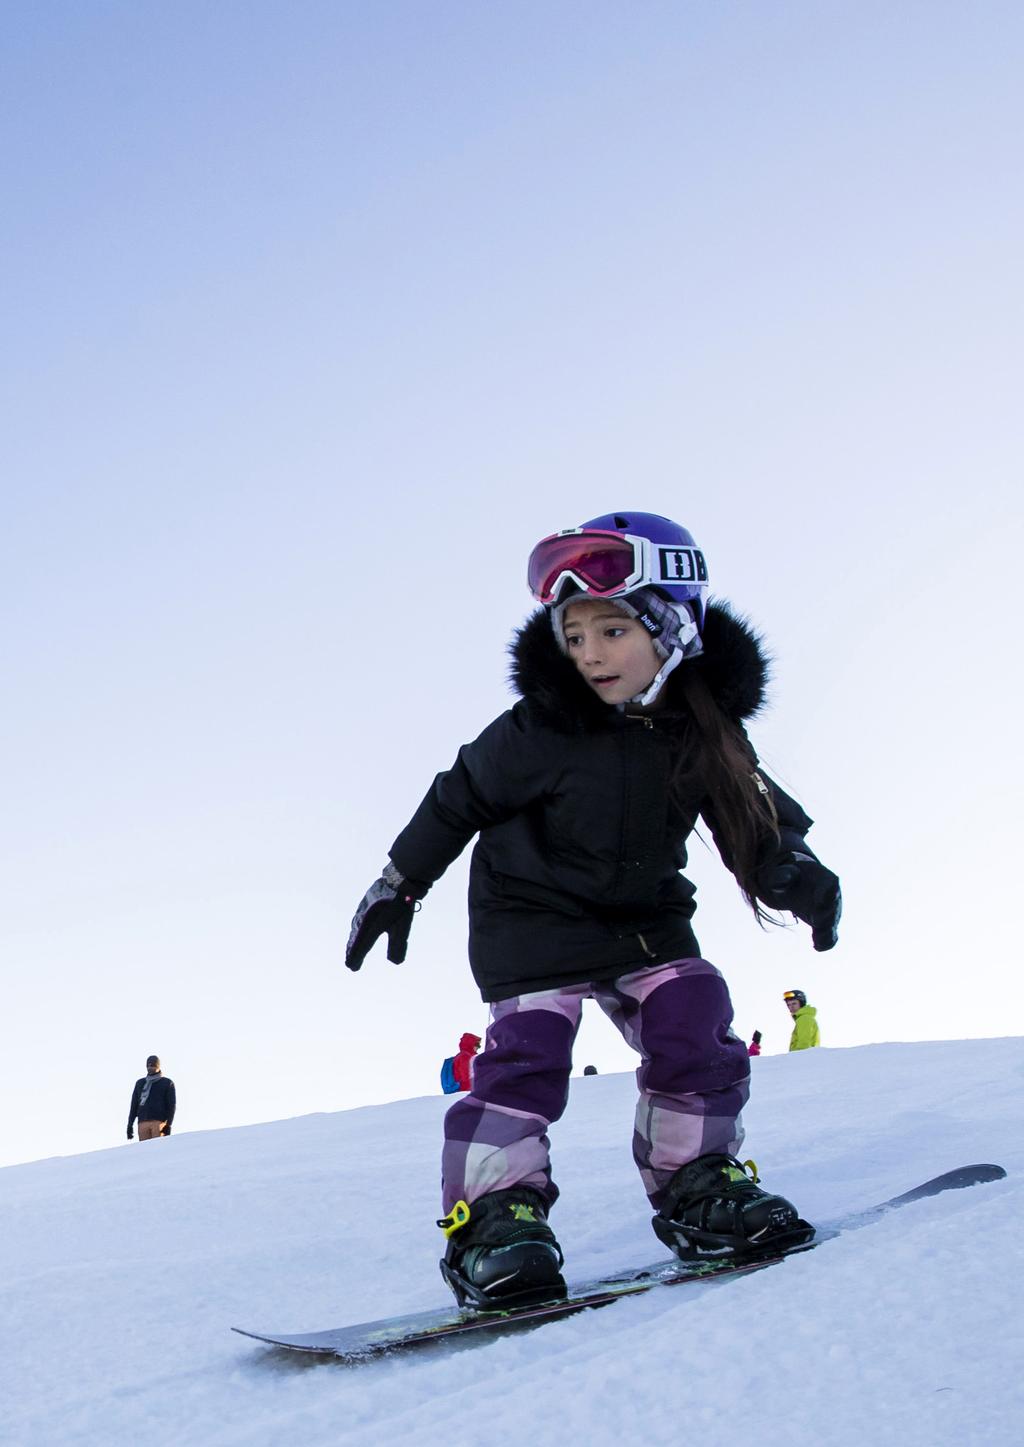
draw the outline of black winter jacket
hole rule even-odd
[[[754,715],[763,703],[767,664],[754,633],[722,605],[711,604],[705,621],[703,656],[682,663],[666,684],[666,706],[656,713],[631,713],[601,702],[557,646],[545,610],[536,611],[514,638],[512,681],[523,697],[460,752],[452,768],[438,777],[389,854],[405,878],[429,887],[478,832],[469,882],[470,962],[484,1001],[603,979],[701,953],[690,923],[696,889],[679,873],[686,863],[686,839],[702,816],[728,865],[710,802],[698,778],[689,798],[673,799],[668,784],[680,752],[696,757],[692,720],[678,681],[683,669],[700,669],[720,708],[738,723]],[[767,779],[789,848],[813,823],[797,803]]]
[[[146,1076],[139,1079],[134,1086],[127,1129],[132,1130],[136,1117],[141,1121],[163,1121],[166,1125],[165,1134],[170,1134],[176,1108],[176,1094],[173,1080],[158,1073],[154,1076]],[[144,1104],[140,1104],[142,1093],[148,1080],[152,1082]]]

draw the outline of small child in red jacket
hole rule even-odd
[[[469,1033],[464,1033],[459,1041],[460,1048],[454,1059],[454,1072],[460,1091],[469,1091],[471,1087],[473,1058],[479,1049],[481,1042],[481,1036]]]

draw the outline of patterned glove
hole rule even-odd
[[[763,871],[759,895],[774,908],[791,912],[811,927],[813,948],[820,953],[829,950],[837,943],[842,904],[839,878],[812,855],[794,850]]]
[[[372,884],[364,896],[354,916],[346,948],[345,965],[353,971],[358,971],[369,951],[382,934],[388,934],[387,958],[396,965],[405,961],[408,938],[418,899],[426,892],[426,888],[405,879],[390,860],[382,872],[382,876]]]

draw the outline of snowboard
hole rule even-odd
[[[685,1261],[675,1258],[569,1286],[566,1297],[483,1312],[452,1306],[435,1310],[298,1335],[255,1332],[235,1326],[232,1331],[278,1348],[351,1362],[362,1362],[384,1354],[458,1337],[487,1339],[522,1328],[529,1328],[663,1287],[751,1274],[815,1247],[842,1234],[861,1228],[906,1205],[948,1191],[1004,1178],[1007,1172],[999,1165],[975,1164],[948,1171],[882,1203],[851,1213],[833,1223],[816,1227],[812,1238],[799,1243],[732,1257],[706,1257]]]

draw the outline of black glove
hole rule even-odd
[[[839,878],[812,855],[794,850],[761,871],[758,893],[771,907],[790,912],[812,928],[812,943],[815,950],[821,952],[831,949],[837,942],[842,903]]]
[[[127,1129],[127,1140],[131,1142],[134,1138],[134,1131],[130,1125]]]
[[[427,887],[406,880],[390,860],[378,880],[373,883],[364,896],[354,916],[346,948],[345,965],[354,971],[358,971],[371,948],[381,935],[386,933],[388,938],[387,958],[396,965],[405,961],[408,938],[417,902]]]
[[[161,1134],[163,1136],[170,1136],[171,1132],[170,1124],[165,1124],[162,1129]]]

